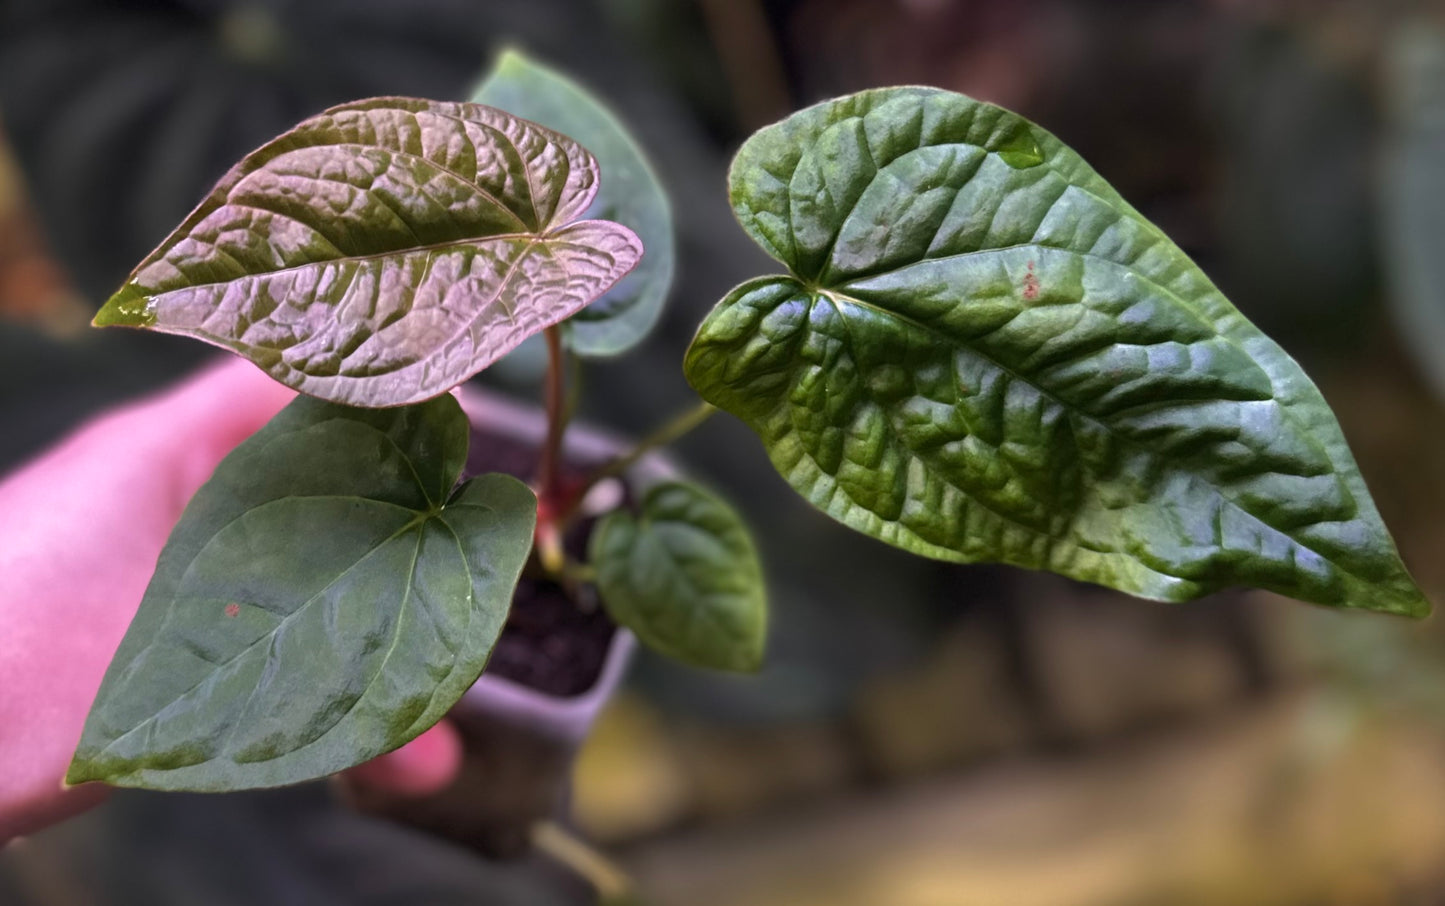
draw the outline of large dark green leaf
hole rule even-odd
[[[96,324],[144,327],[198,338],[245,355],[281,382],[322,399],[362,406],[401,405],[435,396],[470,377],[530,335],[579,311],[624,276],[640,260],[641,244],[628,228],[606,221],[577,220],[590,205],[598,183],[597,164],[583,148],[564,136],[486,106],[383,97],[335,107],[302,123],[241,160],[172,235],[146,259],[96,317]]]
[[[737,287],[708,316],[686,357],[688,379],[706,399],[742,417],[762,438],[777,469],[805,498],[849,526],[918,554],[959,562],[997,561],[1050,570],[1153,598],[1177,601],[1236,584],[1255,585],[1313,602],[1423,615],[1429,606],[1402,566],[1329,408],[1296,363],[1241,316],[1187,257],[1054,136],[1007,111],[942,90],[902,88],[866,92],[809,108],[753,136],[740,150],[730,174],[733,206],[744,228],[792,272]]]
[[[472,98],[476,102],[500,108],[573,137],[596,156],[603,179],[587,215],[621,223],[634,230],[648,253],[632,272],[586,308],[571,317],[568,341],[581,356],[613,356],[626,351],[642,340],[656,323],[671,282],[674,265],[674,238],[671,213],[667,197],[640,148],[615,116],[597,99],[569,79],[514,50],[506,50]]]
[[[597,585],[608,612],[617,622],[633,630],[643,642],[665,654],[697,666],[740,671],[756,670],[761,662],[766,637],[767,607],[761,568],[750,535],[738,515],[724,503],[693,485],[673,482],[657,486],[648,493],[638,516],[622,510],[610,514],[593,534],[589,556],[597,572]]]
[[[467,421],[450,394],[418,406],[364,411],[301,397],[226,458],[189,504],[162,553],[154,577],[102,685],[66,780],[167,789],[224,790],[289,784],[334,773],[399,746],[435,723],[477,678],[503,625],[515,583],[531,546],[536,502],[528,488],[506,475],[484,475],[452,490],[467,453]]]

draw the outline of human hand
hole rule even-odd
[[[213,367],[167,392],[98,417],[0,483],[0,844],[92,806],[108,789],[98,783],[63,789],[62,779],[105,670],[138,607],[164,543],[187,502],[228,452],[264,424],[295,395],[248,363],[236,359]],[[433,792],[447,785],[460,764],[461,746],[455,731],[444,722],[399,750],[350,771],[349,781],[415,796]]]

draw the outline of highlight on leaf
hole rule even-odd
[[[356,406],[397,406],[434,397],[475,374],[529,336],[576,313],[621,280],[641,260],[642,244],[629,228],[604,220],[580,220],[599,188],[598,165],[583,147],[561,134],[487,106],[400,98],[376,98],[333,107],[271,141],[239,162],[190,216],[143,262],[96,316],[95,324],[139,327],[197,338],[245,356],[282,383],[315,397]]]
[[[1233,585],[1253,585],[1316,603],[1423,616],[1430,607],[1399,559],[1328,405],[1297,364],[1237,311],[1177,246],[1129,205],[1075,153],[1037,125],[1000,108],[935,88],[872,90],[815,105],[753,135],[738,152],[729,175],[732,204],[742,227],[790,273],[748,281],[724,297],[702,324],[685,358],[686,377],[706,400],[738,416],[759,434],[778,472],[816,507],[854,529],[918,554],[956,562],[994,561],[1050,570],[1145,597],[1180,601]]]

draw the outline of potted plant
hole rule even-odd
[[[95,321],[191,336],[236,352],[304,395],[223,461],[177,525],[93,707],[67,779],[166,789],[227,790],[292,783],[332,774],[406,743],[466,699],[495,644],[523,572],[549,580],[585,609],[591,599],[644,643],[700,667],[752,670],[763,656],[766,619],[761,568],[744,526],[729,506],[692,483],[672,479],[594,508],[596,489],[721,408],[753,428],[784,481],[827,515],[880,541],[947,562],[1008,562],[1171,602],[1248,584],[1318,604],[1420,616],[1430,607],[1401,563],[1328,406],[1298,365],[1236,310],[1185,255],[1057,138],[1017,115],[951,92],[915,86],[867,91],[812,106],[754,134],[735,156],[728,185],[739,224],[787,270],[739,285],[703,321],[682,366],[703,401],[627,451],[576,475],[564,470],[569,360],[624,353],[654,322],[670,275],[665,203],[626,133],[575,86],[513,55],[471,104],[384,97],[340,106],[308,120],[244,158],[99,312]],[[494,470],[457,484],[467,458],[468,416],[448,391],[537,333],[548,343],[547,421],[530,485]],[[570,533],[595,517],[584,546],[567,547]]]

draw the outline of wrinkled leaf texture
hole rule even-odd
[[[446,395],[417,406],[359,410],[301,397],[227,457],[191,501],[167,543],[142,604],[104,678],[67,777],[69,783],[99,780],[115,785],[174,790],[221,791],[296,783],[335,773],[402,745],[435,723],[478,677],[505,621],[516,580],[530,550],[537,506],[530,490],[510,476],[486,474],[453,488],[466,458],[469,426],[454,397]]]
[[[95,324],[131,326],[190,336],[244,355],[281,382],[312,396],[355,406],[396,406],[435,397],[476,373],[531,335],[578,312],[632,269],[643,253],[639,240],[628,228],[603,220],[578,220],[598,189],[598,164],[579,144],[553,131],[482,105],[380,97],[334,107],[306,121],[244,158],[161,246],[145,259],[97,315]]]
[[[569,79],[513,48],[501,53],[494,68],[472,97],[475,102],[497,107],[570,136],[596,157],[603,179],[586,215],[621,223],[635,231],[647,253],[633,271],[568,321],[567,343],[584,357],[608,357],[622,354],[644,339],[656,323],[672,280],[675,254],[672,218],[668,198],[644,154],[620,121],[600,100]]]
[[[996,561],[1043,569],[1161,600],[1184,600],[1231,585],[1254,585],[1308,601],[1421,616],[1429,606],[1403,567],[1326,402],[1294,361],[1241,315],[1171,240],[1141,216],[1076,154],[1041,128],[1005,110],[939,89],[895,87],[819,103],[753,135],[738,152],[729,175],[732,204],[742,227],[791,273],[747,282],[725,297],[703,323],[686,357],[687,377],[704,398],[740,417],[760,435],[778,472],[812,504],[857,530],[919,554],[956,562]]]
[[[591,538],[589,556],[596,571],[598,588],[609,615],[652,648],[697,667],[751,672],[761,665],[767,630],[767,604],[762,570],[751,536],[738,514],[725,503],[691,483],[669,482],[650,489],[637,515],[621,509],[606,516]]]

